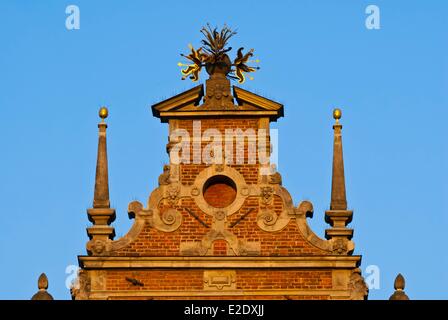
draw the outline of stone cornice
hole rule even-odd
[[[261,96],[251,92],[243,89],[233,85],[233,90],[234,96],[239,106],[244,106],[246,103],[264,110],[271,110],[276,112],[279,118],[283,116],[283,105],[279,103]]]
[[[235,269],[254,268],[258,269],[267,268],[319,268],[344,269],[358,267],[361,261],[361,256],[312,256],[290,257],[209,257],[133,257],[77,256],[81,267],[87,269],[144,268],[167,268],[171,269],[182,268],[190,268],[211,269],[216,268],[221,269],[230,268]]]
[[[285,298],[289,298],[291,296],[328,296],[332,299],[349,299],[350,297],[348,290],[327,290],[323,289],[317,290],[312,290],[308,289],[300,290],[280,289],[282,290],[238,290],[216,291],[167,291],[145,290],[110,291],[94,291],[89,295],[89,299],[97,299],[102,300],[106,299],[119,300],[132,298],[153,299],[159,297],[167,298],[168,297],[178,298],[187,297],[200,297],[204,296],[211,297],[216,297],[216,299],[222,299],[222,297],[245,296],[257,296],[261,297],[266,296],[277,296]]]

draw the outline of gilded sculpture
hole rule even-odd
[[[205,38],[201,41],[202,46],[196,50],[191,44],[189,44],[190,52],[188,55],[180,54],[190,62],[186,63],[178,63],[178,65],[185,68],[181,70],[183,80],[188,77],[194,82],[199,79],[199,74],[204,66],[208,74],[220,73],[225,75],[231,79],[236,80],[240,83],[244,83],[246,78],[245,74],[255,72],[259,67],[250,66],[246,63],[252,62],[259,63],[258,59],[253,61],[248,59],[253,58],[254,49],[250,49],[247,53],[243,53],[244,47],[238,48],[236,57],[232,63],[227,53],[232,50],[232,47],[227,47],[228,40],[237,33],[226,26],[219,32],[217,28],[212,28],[208,23],[206,27],[201,28],[201,32]]]

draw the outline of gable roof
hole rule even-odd
[[[162,122],[167,122],[169,118],[194,117],[227,117],[231,116],[256,117],[269,117],[271,121],[275,121],[284,115],[283,105],[279,103],[233,85],[233,96],[236,102],[235,108],[215,110],[206,109],[201,107],[200,103],[204,95],[204,87],[202,84],[183,92],[151,106],[153,116],[160,118]]]

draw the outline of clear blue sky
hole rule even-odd
[[[149,105],[194,86],[191,82],[179,80],[179,53],[186,52],[188,43],[198,46],[201,39],[199,29],[208,22],[219,25],[226,23],[240,32],[232,41],[233,47],[254,48],[262,69],[244,87],[285,104],[285,117],[278,122],[280,144],[279,167],[284,183],[297,203],[305,198],[313,202],[316,214],[309,222],[315,232],[324,237],[324,211],[329,208],[332,146],[332,108],[337,106],[343,109],[343,136],[348,204],[354,211],[353,227],[357,254],[363,254],[362,268],[376,264],[381,270],[381,289],[370,291],[370,299],[386,299],[392,294],[394,276],[401,271],[407,280],[406,292],[413,299],[446,299],[448,259],[446,244],[448,175],[446,130],[448,93],[448,31],[446,23],[448,1],[315,1],[209,1],[205,4],[167,1],[101,1],[73,0],[22,1],[2,0],[0,7],[0,299],[29,299],[37,290],[36,282],[40,272],[46,272],[50,281],[50,291],[57,299],[70,299],[69,291],[65,287],[65,267],[77,263],[77,254],[85,254],[87,218],[86,210],[92,203],[96,159],[98,108],[105,103],[109,108],[108,146],[111,202],[117,211],[116,234],[123,236],[131,225],[126,209],[131,200],[146,201],[166,160],[167,126],[151,116]],[[81,29],[69,31],[65,28],[65,7],[70,4],[78,5],[81,12]],[[381,30],[366,30],[365,9],[371,3],[380,7]]]

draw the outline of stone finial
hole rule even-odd
[[[104,107],[101,107],[99,111],[99,115],[103,122],[108,116],[108,111],[107,107],[103,106]]]
[[[106,133],[107,125],[104,120],[108,117],[108,111],[106,107],[102,107],[99,111],[99,116],[102,120],[98,125],[99,130],[97,160],[93,206],[94,207],[87,210],[89,219],[93,224],[93,226],[88,228],[87,230],[90,240],[86,247],[89,254],[101,255],[107,253],[108,244],[108,240],[113,238],[115,234],[114,228],[109,226],[115,219],[115,210],[110,207],[108,176],[107,146],[106,137]]]
[[[339,122],[343,112],[339,109],[334,109],[333,113],[333,117],[336,121],[333,126],[334,134],[332,172],[332,182],[331,193],[330,210],[326,210],[325,217],[326,222],[330,224],[332,228],[326,230],[326,238],[331,240],[333,253],[339,255],[350,254],[354,249],[354,244],[350,240],[353,234],[353,230],[346,227],[351,221],[353,212],[347,209],[346,193],[342,143],[342,133],[341,135],[342,126]]]
[[[394,282],[394,289],[397,290],[404,290],[405,286],[405,281],[404,277],[400,274],[398,274]]]
[[[48,286],[48,279],[44,272],[39,276],[38,281],[38,292],[32,296],[31,300],[54,300],[52,296],[47,292]]]
[[[404,277],[400,274],[399,273],[395,279],[394,283],[394,287],[395,291],[390,297],[389,300],[409,300],[409,297],[405,294],[404,290],[405,286],[405,281]]]
[[[48,279],[44,272],[39,276],[38,281],[38,288],[39,290],[44,289],[48,289]]]
[[[106,133],[107,125],[104,121],[108,115],[108,111],[106,107],[102,107],[99,112],[99,116],[103,120],[98,124],[99,132],[98,151],[97,156],[96,177],[95,182],[95,186],[93,206],[95,208],[109,208],[110,206],[109,194],[108,177],[107,147],[106,138]]]
[[[347,210],[346,192],[345,185],[344,164],[343,160],[342,139],[342,133],[341,135],[342,125],[338,122],[341,117],[342,113],[340,109],[335,109],[333,112],[333,116],[336,121],[333,127],[334,131],[333,161],[332,176],[332,184],[331,199],[330,210]]]
[[[336,123],[339,123],[339,119],[340,119],[342,115],[342,111],[340,109],[336,108],[333,111],[333,117],[336,121]]]

